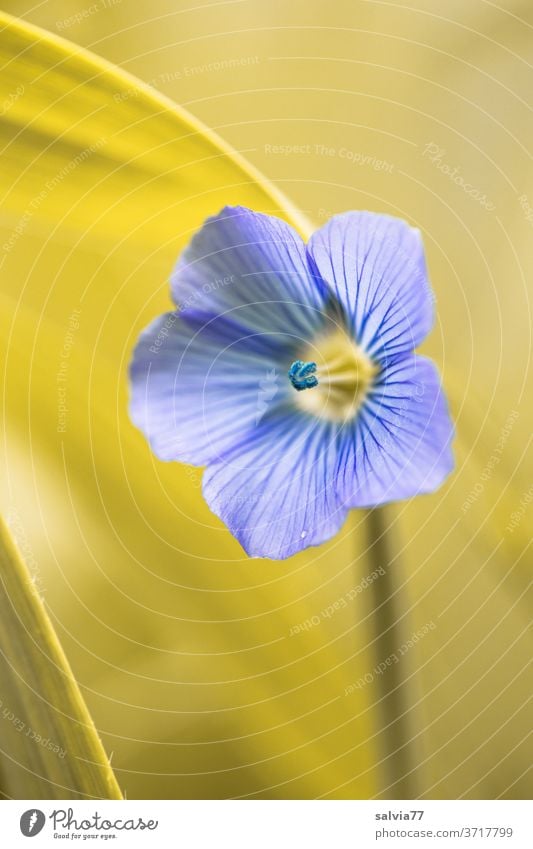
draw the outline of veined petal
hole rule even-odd
[[[304,243],[294,229],[279,218],[254,212],[244,207],[225,207],[219,214],[208,219],[182,254],[173,275],[172,292],[174,300],[185,314],[199,310],[217,315],[248,305],[247,326],[259,332],[286,331],[290,328],[304,340],[320,325],[327,291],[321,279],[314,279],[308,265]]]
[[[260,333],[249,331],[229,316],[202,316],[198,313],[183,316],[175,311],[162,316],[152,323],[142,334],[135,350],[130,373],[132,390],[130,408],[131,419],[144,432],[157,456],[164,460],[176,460],[201,465],[217,458],[259,422],[264,414],[287,397],[292,390],[284,372],[286,362],[291,360],[292,335]],[[241,310],[236,309],[231,315],[238,317]]]
[[[336,496],[335,484],[338,426],[298,412],[289,404],[286,408],[280,407],[265,416],[254,430],[220,462],[210,465],[204,474],[203,489],[205,499],[212,510],[222,519],[250,556],[283,559],[311,545],[318,545],[336,534],[344,522],[347,511]]]
[[[425,337],[432,326],[433,318],[432,298],[426,270],[422,241],[419,231],[412,228],[404,221],[384,215],[367,212],[349,212],[334,217],[311,237],[308,246],[309,261],[316,275],[324,279],[344,308],[348,324],[357,341],[372,357],[384,361],[402,352],[412,351]]]
[[[421,356],[412,355],[398,358],[383,369],[375,387],[355,420],[345,427],[338,458],[337,487],[345,505],[355,507],[369,507],[434,491],[452,471],[454,463],[451,447],[453,428],[437,370],[432,362]]]

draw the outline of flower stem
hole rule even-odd
[[[379,795],[386,798],[413,799],[418,797],[417,782],[417,768],[419,760],[414,739],[417,727],[411,702],[413,693],[413,678],[409,673],[409,659],[400,650],[406,639],[405,628],[406,623],[404,591],[401,585],[400,563],[398,557],[394,555],[390,528],[385,510],[381,508],[369,511],[367,519],[369,554],[374,570],[379,570],[379,578],[372,582],[374,620],[376,660],[375,668],[381,663],[380,671],[374,678],[383,727],[380,736],[385,774],[385,787]]]

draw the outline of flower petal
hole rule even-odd
[[[356,418],[344,431],[343,448],[339,450],[337,487],[345,504],[352,507],[369,507],[434,491],[441,485],[454,466],[451,444],[453,429],[444,395],[441,390],[439,375],[434,365],[424,357],[412,355],[399,358],[385,368],[375,388]]]
[[[432,327],[433,317],[432,297],[426,270],[422,242],[419,231],[412,228],[404,221],[384,215],[367,212],[349,212],[334,217],[311,237],[308,247],[309,261],[316,274],[325,280],[345,309],[349,326],[358,341],[371,356],[380,360],[413,350],[424,338]]]
[[[294,229],[280,219],[251,211],[243,207],[225,207],[219,214],[208,219],[182,254],[173,275],[172,292],[176,304],[186,313],[199,310],[217,315],[245,306],[249,307],[246,318],[242,315],[240,319],[250,327],[261,332],[276,330],[286,332],[290,327],[295,334],[306,339],[320,323],[327,292],[325,285],[320,279],[314,280],[307,261],[304,243]]]
[[[162,460],[177,460],[202,465],[217,458],[259,422],[265,413],[293,393],[285,373],[286,363],[291,361],[293,338],[280,335],[251,333],[227,316],[216,317],[193,314],[186,316],[174,312],[164,315],[152,323],[143,333],[135,350],[130,374],[132,389],[130,411],[133,421],[147,436],[156,455]]]
[[[318,545],[336,534],[344,522],[347,511],[336,496],[334,481],[336,470],[338,427],[305,415],[288,405],[267,414],[253,431],[220,462],[210,465],[204,473],[203,492],[208,505],[225,523],[250,556],[283,559],[311,545]]]

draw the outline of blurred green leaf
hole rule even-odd
[[[17,798],[121,798],[120,790],[91,718],[31,576],[11,539],[5,524],[1,521],[0,526],[0,696],[1,745],[2,761],[0,776],[2,795]]]

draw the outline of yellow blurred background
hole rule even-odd
[[[371,572],[363,514],[354,514],[336,540],[284,562],[250,560],[201,500],[199,471],[157,461],[127,417],[127,366],[138,332],[170,305],[166,282],[174,260],[203,218],[231,201],[275,212],[276,204],[209,149],[199,153],[163,112],[147,121],[143,95],[106,77],[92,89],[91,122],[77,124],[75,79],[66,93],[49,84],[54,119],[20,133],[26,95],[33,90],[35,50],[18,104],[12,78],[1,107],[5,170],[0,207],[0,290],[5,422],[1,507],[30,566],[127,798],[352,798],[396,795],[387,778],[377,680],[345,696],[345,688],[383,661],[375,652],[372,592],[367,589],[330,617],[319,615]],[[423,232],[439,317],[423,350],[439,363],[455,419],[457,472],[439,492],[388,509],[407,634],[427,630],[409,651],[411,700],[416,702],[419,793],[424,798],[522,798],[531,795],[529,607],[531,462],[527,465],[532,406],[527,384],[531,354],[529,295],[533,264],[532,98],[533,8],[526,0],[464,1],[310,0],[304,3],[252,0],[206,3],[117,0],[30,3],[13,0],[1,9],[88,49],[149,84],[202,120],[284,192],[317,226],[345,209],[371,209],[404,217]],[[315,615],[320,624],[291,636],[291,629]],[[70,125],[64,143],[54,138],[54,121]],[[38,204],[40,188],[68,167]],[[21,796],[28,777],[20,767]]]

